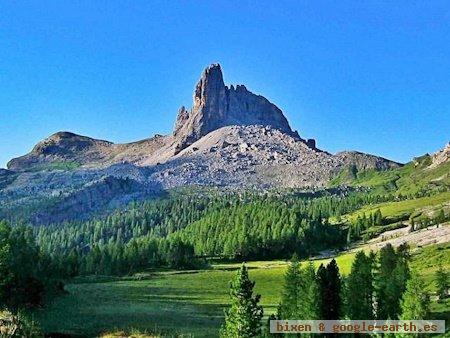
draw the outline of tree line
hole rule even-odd
[[[213,258],[240,261],[254,259],[288,258],[295,252],[299,257],[306,258],[324,249],[343,247],[346,243],[346,230],[342,223],[330,224],[329,219],[333,218],[339,221],[341,215],[354,211],[367,204],[376,203],[391,198],[387,196],[376,196],[364,193],[353,193],[346,195],[323,194],[319,196],[293,193],[213,192],[173,193],[161,198],[148,201],[131,203],[124,209],[119,209],[108,215],[85,221],[70,221],[59,224],[35,227],[25,226],[20,222],[14,222],[11,227],[2,221],[3,240],[7,245],[2,250],[2,267],[5,271],[2,284],[9,295],[4,297],[10,299],[12,303],[38,303],[48,285],[61,285],[61,281],[80,275],[126,275],[145,270],[165,267],[179,269],[204,267],[207,259]],[[35,292],[26,291],[28,300],[14,300],[27,287],[32,287]],[[378,224],[382,214],[377,213],[368,217],[371,223]],[[9,283],[9,276],[16,276]]]
[[[151,201],[131,203],[126,209],[118,210],[107,216],[83,222],[75,221],[53,225],[36,227],[35,232],[38,244],[46,254],[52,257],[53,269],[68,277],[85,274],[124,275],[147,269],[164,267],[179,268],[190,268],[204,265],[204,258],[214,257],[237,260],[254,259],[289,258],[295,250],[300,257],[306,257],[321,250],[332,247],[339,248],[345,245],[345,232],[341,226],[328,224],[328,219],[355,210],[365,204],[379,201],[380,197],[357,193],[346,196],[328,195],[316,198],[294,194],[259,194],[247,192],[222,194],[215,193],[193,194],[177,194]]]
[[[289,320],[308,320],[321,319],[326,320],[349,319],[357,320],[368,319],[402,319],[415,320],[426,319],[429,314],[430,296],[424,289],[420,276],[410,270],[408,262],[409,255],[407,246],[401,246],[396,250],[389,244],[380,250],[378,254],[359,252],[355,255],[349,275],[343,278],[336,262],[333,258],[327,265],[321,264],[316,272],[312,261],[302,267],[295,255],[285,273],[284,284],[279,305],[276,314],[269,316],[269,322],[274,319]],[[260,296],[253,294],[254,283],[249,278],[247,269],[244,264],[230,284],[230,292],[231,304],[225,314],[225,322],[220,330],[221,337],[277,337],[269,332],[269,325],[262,325],[263,309],[259,304]],[[436,273],[436,281],[439,299],[447,297],[449,285],[449,275],[440,267]]]
[[[445,213],[443,209],[440,209],[439,211],[434,214],[430,216],[426,214],[422,214],[418,216],[412,214],[410,217],[411,230],[413,231],[417,230],[431,226],[441,224],[445,222],[450,221],[450,212],[446,213]]]
[[[362,215],[357,215],[356,219],[350,223],[347,235],[347,242],[350,242],[354,240],[361,239],[363,236],[363,232],[371,227],[384,225],[384,218],[379,208],[375,212],[369,213],[368,217],[364,212]]]

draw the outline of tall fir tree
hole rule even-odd
[[[345,296],[346,302],[346,313],[348,318],[353,320],[372,319],[374,318],[373,297],[374,297],[373,276],[373,262],[371,256],[366,256],[363,251],[359,251],[356,255],[352,265],[351,271],[346,281]]]
[[[230,291],[231,305],[228,311],[225,312],[225,322],[220,331],[220,336],[228,338],[242,338],[259,337],[261,333],[261,320],[263,316],[263,308],[259,305],[260,295],[253,295],[253,290],[255,283],[249,279],[247,266],[243,265],[242,266],[233,279],[230,284]]]
[[[322,264],[319,268],[317,274],[320,298],[319,302],[320,306],[320,315],[321,319],[330,320],[335,320],[340,319],[341,315],[341,279],[336,261],[333,259],[325,268]]]
[[[290,263],[286,271],[284,278],[284,286],[282,294],[280,303],[278,307],[278,317],[283,320],[292,319],[302,319],[301,311],[303,307],[301,301],[302,297],[301,293],[302,279],[301,275],[300,266],[297,256],[294,254]]]
[[[323,317],[326,312],[326,303],[327,303],[325,299],[325,289],[327,286],[327,275],[326,266],[322,264],[318,267],[317,274],[317,278],[319,293],[319,310],[320,318],[322,319],[326,319]]]
[[[320,315],[319,300],[320,296],[319,291],[319,287],[316,274],[313,263],[310,261],[308,265],[304,269],[302,274],[303,278],[302,288],[302,294],[303,318],[300,319],[313,320],[320,319]]]
[[[413,273],[407,283],[405,291],[401,300],[401,311],[400,320],[421,320],[426,319],[429,313],[430,299],[429,294],[425,291],[423,286],[424,284],[421,278],[417,274]],[[403,335],[409,337],[414,336],[418,338],[419,334],[407,335]]]
[[[409,277],[409,269],[407,259],[408,256],[403,248],[396,253],[392,245],[388,244],[381,249],[379,255],[379,264],[375,279],[376,289],[376,295],[377,319],[397,319],[400,314],[400,300],[406,287],[406,283]]]

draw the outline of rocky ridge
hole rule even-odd
[[[316,188],[326,186],[331,178],[347,166],[354,165],[360,170],[372,169],[383,170],[398,167],[398,163],[379,157],[358,152],[344,152],[333,155],[316,148],[314,140],[304,140],[291,127],[280,109],[263,97],[252,93],[243,86],[225,86],[221,69],[218,64],[213,64],[204,71],[194,90],[192,109],[180,108],[173,133],[165,136],[159,135],[138,142],[118,144],[65,132],[59,132],[40,142],[27,154],[8,162],[8,170],[0,171],[0,202],[7,206],[21,205],[49,199],[56,202],[51,209],[62,217],[86,213],[113,204],[125,203],[133,199],[144,198],[158,191],[182,186],[199,185],[238,188],[250,187],[258,189],[283,188]],[[51,217],[40,215],[38,222],[51,222]]]

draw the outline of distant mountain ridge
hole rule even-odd
[[[212,64],[204,70],[194,90],[192,109],[188,110],[183,106],[179,110],[174,127],[173,133],[165,136],[161,135],[135,142],[124,144],[116,144],[103,140],[99,140],[69,132],[58,132],[35,145],[31,152],[25,155],[11,160],[7,165],[9,170],[20,171],[26,171],[40,169],[51,169],[63,163],[68,163],[75,167],[95,168],[108,166],[113,164],[130,163],[140,166],[146,166],[163,163],[175,159],[177,154],[210,133],[225,127],[236,126],[240,127],[253,126],[269,127],[291,137],[293,141],[305,144],[310,148],[317,151],[314,139],[305,140],[300,137],[297,131],[293,131],[282,111],[275,105],[262,96],[251,93],[242,85],[226,87],[224,83],[222,71],[219,64]],[[381,167],[397,166],[398,163],[380,158],[379,163],[385,163]],[[361,154],[360,164],[365,166],[363,153],[354,153]]]
[[[109,165],[114,163],[127,162],[146,165],[164,162],[206,135],[211,132],[226,126],[245,126],[256,125],[269,126],[306,143],[311,147],[315,148],[315,140],[306,141],[301,139],[297,132],[292,130],[282,111],[275,105],[262,96],[253,94],[242,85],[226,87],[224,83],[222,71],[219,64],[212,64],[204,70],[194,90],[192,109],[188,110],[183,106],[179,110],[172,134],[167,136],[157,135],[152,138],[126,144],[114,144],[108,141],[98,140],[68,132],[59,132],[38,143],[29,154],[11,160],[8,164],[8,169],[22,171],[34,166],[63,161],[73,161],[81,165],[88,165],[100,166],[104,164]]]
[[[66,132],[59,132],[38,143],[29,154],[10,160],[7,170],[0,172],[0,202],[11,207],[51,199],[54,204],[64,201],[65,207],[58,211],[66,210],[71,215],[109,204],[96,202],[97,197],[121,203],[150,195],[157,191],[183,186],[196,185],[238,188],[268,189],[275,188],[318,188],[327,186],[328,182],[346,167],[353,165],[359,170],[385,170],[400,167],[401,164],[380,157],[358,152],[344,152],[333,155],[316,148],[315,141],[302,139],[297,132],[293,131],[281,110],[262,96],[251,93],[243,85],[225,87],[221,66],[214,63],[204,70],[194,90],[192,109],[180,108],[173,133],[169,135],[159,135],[139,141],[125,144],[116,144]],[[100,189],[101,185],[109,185],[110,189]],[[93,208],[86,208],[84,203],[89,203]]]

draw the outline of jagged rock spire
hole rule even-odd
[[[176,123],[175,124],[174,135],[177,139],[176,152],[180,151],[208,133],[224,126],[233,125],[269,125],[284,132],[297,136],[291,129],[287,120],[281,110],[262,96],[256,95],[247,90],[245,86],[241,85],[227,87],[224,83],[222,71],[220,64],[212,64],[204,70],[200,79],[195,88],[193,100],[193,108],[188,112],[184,107],[180,108]]]

